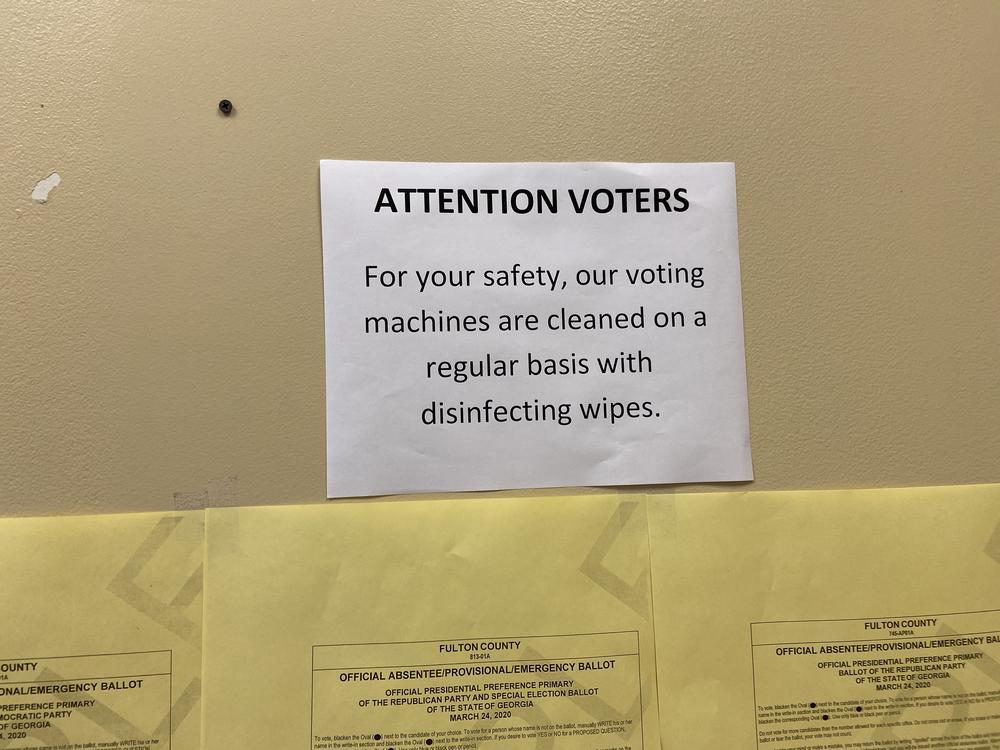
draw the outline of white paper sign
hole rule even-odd
[[[747,480],[751,477],[733,164],[510,163],[474,164],[322,161],[321,180],[326,328],[328,491],[330,497],[433,491]]]

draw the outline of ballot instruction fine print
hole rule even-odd
[[[911,615],[858,619],[752,623],[751,628],[758,747],[786,750],[909,748],[973,748],[985,750],[1000,746],[1000,610],[961,613]]]
[[[170,747],[172,656],[170,651],[24,658],[0,660],[0,747],[4,750],[90,750],[98,748],[156,748],[166,750]]]
[[[487,638],[371,644],[323,645],[313,647],[312,750],[348,748],[467,750],[475,748],[533,748],[539,746],[580,750],[641,750],[643,745],[638,632],[616,632],[551,636]]]

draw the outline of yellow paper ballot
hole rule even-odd
[[[482,498],[208,510],[207,515],[205,747],[248,750],[282,748],[398,750],[433,747],[442,750],[549,748],[572,750],[652,750],[659,747],[649,595],[647,531],[642,497],[593,496],[491,500]]]
[[[65,750],[144,748],[195,750],[200,747],[200,730],[203,515],[170,513],[88,517],[0,520],[0,600],[4,604],[0,637],[0,749]]]
[[[881,748],[995,748],[1000,746],[1000,485],[886,490],[679,495],[649,495],[648,504],[662,739],[664,748],[771,748],[779,750],[877,750]]]

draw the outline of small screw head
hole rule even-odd
[[[231,114],[233,110],[233,105],[231,101],[227,99],[224,99],[219,102],[218,107],[219,110],[222,114],[227,116]]]

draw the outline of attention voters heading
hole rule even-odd
[[[397,188],[382,187],[374,205],[374,213],[477,214],[554,214],[559,212],[561,206],[568,206],[577,214],[675,213],[685,212],[689,207],[686,188],[643,187],[631,188],[568,189],[564,191],[553,188],[514,189],[474,188]]]

